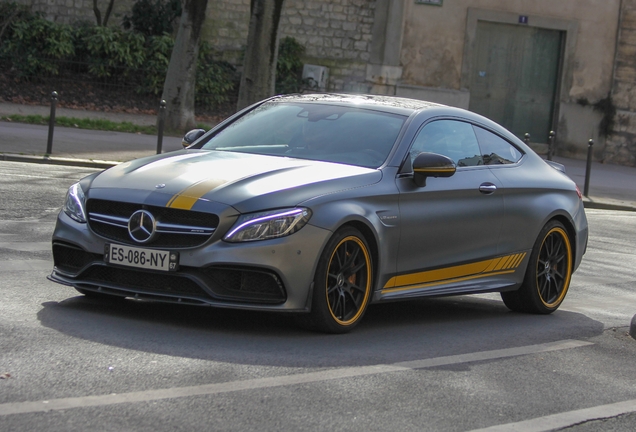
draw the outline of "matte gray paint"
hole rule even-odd
[[[520,283],[528,260],[527,256],[514,274],[382,295],[378,291],[394,276],[530,251],[540,229],[551,217],[560,216],[571,222],[576,235],[575,268],[580,262],[587,239],[587,221],[573,182],[550,166],[511,133],[485,118],[463,110],[422,102],[378,97],[354,98],[358,107],[410,114],[386,163],[377,170],[291,158],[201,151],[194,149],[133,161],[82,182],[85,187],[93,180],[87,196],[164,206],[173,195],[188,186],[187,177],[195,165],[238,163],[235,176],[228,175],[224,184],[204,195],[195,203],[193,210],[217,213],[222,220],[211,241],[200,247],[181,250],[181,265],[190,266],[225,264],[250,265],[275,270],[284,281],[289,297],[281,306],[208,302],[220,307],[298,311],[305,310],[319,256],[333,232],[348,223],[363,224],[378,244],[374,301],[430,295],[454,294],[515,288]],[[526,154],[516,165],[459,168],[453,177],[430,179],[425,187],[417,188],[409,176],[408,165],[404,165],[412,141],[418,130],[429,121],[443,118],[459,119],[477,124],[507,139]],[[307,206],[314,212],[309,224],[293,235],[278,239],[240,244],[225,243],[220,240],[240,213],[296,206]],[[90,252],[101,254],[106,241],[61,213],[52,239],[70,242]],[[491,195],[482,194],[478,188],[484,181],[497,185],[497,190]],[[298,96],[303,101],[316,99],[319,103],[330,103],[330,95]],[[336,94],[331,103],[348,104],[349,97]],[[73,279],[62,278],[54,272],[52,278],[73,285]],[[157,193],[156,183],[167,183],[166,188]],[[443,193],[447,187],[456,191]],[[297,100],[287,96],[282,100]],[[205,143],[205,135],[198,143]]]

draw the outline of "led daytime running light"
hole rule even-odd
[[[303,208],[296,208],[285,211],[277,212],[258,213],[253,215],[244,215],[239,218],[238,223],[224,238],[224,240],[232,242],[252,241],[261,240],[286,236],[295,232],[303,226],[308,220],[311,215],[310,210]],[[293,218],[283,232],[281,232],[258,238],[235,239],[234,237],[238,235],[243,231],[259,225],[264,224],[278,220],[286,219]]]

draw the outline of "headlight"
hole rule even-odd
[[[240,242],[262,240],[276,238],[286,236],[294,233],[301,229],[308,221],[311,216],[311,211],[306,208],[294,208],[255,213],[240,216],[234,226],[224,238],[225,241],[232,242]]]
[[[67,215],[76,221],[82,223],[86,223],[87,221],[84,208],[85,200],[85,195],[79,183],[76,183],[70,187],[66,195],[65,204],[64,202],[63,210]]]

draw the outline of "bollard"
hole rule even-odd
[[[157,149],[156,153],[159,154],[162,152],[162,148],[163,134],[165,122],[166,100],[161,100],[159,109],[158,118],[158,126],[157,145]]]
[[[526,145],[529,145],[530,141],[530,135],[529,133],[525,133],[524,138],[524,140],[523,140]]]
[[[584,192],[584,196],[588,197],[589,191],[589,186],[591,170],[592,158],[592,153],[594,142],[591,138],[588,142],[588,146],[587,161],[585,179]]]
[[[550,131],[549,134],[548,146],[548,150],[547,159],[550,161],[552,161],[553,152],[553,148],[555,136],[556,135],[554,131]]]
[[[53,135],[54,132],[55,116],[58,94],[55,90],[51,94],[51,105],[49,122],[49,126],[47,144],[46,154],[49,155],[52,153]]]

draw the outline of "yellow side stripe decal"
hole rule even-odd
[[[388,281],[383,288],[383,292],[403,290],[435,285],[443,283],[462,281],[474,279],[489,276],[513,273],[527,255],[524,253],[515,254],[483,261],[441,269],[415,273],[406,275],[395,276]]]
[[[502,259],[499,265],[495,267],[495,270],[499,270],[506,269],[507,267],[507,266],[511,260],[511,257],[509,256],[502,258]]]
[[[386,288],[382,290],[382,294],[418,289],[440,285],[443,283],[454,283],[476,279],[481,278],[487,276],[493,276],[509,274],[514,273],[514,270],[505,270],[507,271],[492,272],[488,274],[482,274],[469,276],[450,279],[442,281],[438,281],[426,283],[423,283],[405,286],[401,286],[390,288]]]
[[[518,256],[516,260],[514,262],[512,266],[514,268],[518,267],[522,260],[525,256],[525,254],[518,254]]]
[[[199,199],[208,192],[225,183],[225,180],[213,179],[205,179],[190,186],[173,196],[167,204],[166,207],[188,210],[190,210]]]

